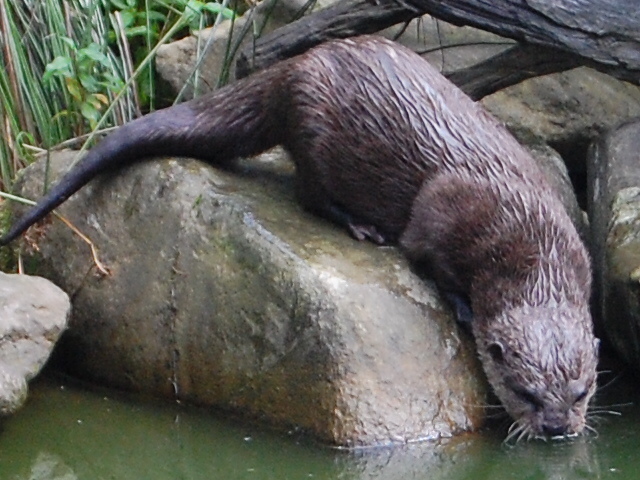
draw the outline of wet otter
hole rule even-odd
[[[596,388],[597,341],[593,335],[589,311],[590,269],[588,255],[562,205],[531,157],[500,124],[412,51],[380,38],[367,36],[354,39],[333,41],[203,97],[146,116],[125,125],[100,143],[0,240],[5,245],[99,174],[148,157],[170,155],[194,157],[221,166],[237,157],[256,154],[280,143],[291,153],[297,168],[297,196],[305,207],[345,226],[358,239],[368,238],[377,243],[398,242],[412,262],[428,271],[448,298],[453,299],[460,316],[470,320],[481,359],[494,390],[514,420],[514,436],[556,436],[584,431],[587,405]]]

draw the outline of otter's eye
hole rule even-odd
[[[582,401],[587,397],[589,390],[587,389],[585,389],[576,397],[574,403],[578,403]]]
[[[517,388],[513,388],[513,392],[523,401],[530,404],[537,410],[543,410],[544,405],[541,399],[534,393],[529,390],[519,387],[515,387]]]

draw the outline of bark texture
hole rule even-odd
[[[579,65],[587,65],[626,81],[640,85],[640,3],[635,0],[622,0],[615,2],[604,0],[464,0],[384,0],[375,2],[364,0],[344,0],[331,7],[303,18],[261,38],[238,57],[237,72],[239,77],[304,51],[328,39],[370,33],[424,14],[428,14],[459,26],[468,25],[519,41],[523,44],[536,46],[534,58],[529,55],[530,50],[510,52],[519,59],[518,69],[507,63],[484,85],[478,85],[481,71],[467,72],[468,78],[461,74],[455,79],[467,93],[476,98],[528,77],[564,70]],[[498,83],[494,78],[502,76],[506,78]]]

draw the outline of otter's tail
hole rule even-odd
[[[281,143],[284,115],[278,115],[276,110],[282,108],[286,80],[282,73],[286,70],[280,66],[261,72],[220,89],[209,95],[144,116],[121,127],[98,144],[39,201],[35,206],[16,222],[5,236],[0,239],[0,245],[5,245],[15,239],[30,226],[44,217],[97,175],[106,172],[113,171],[142,159],[160,156],[182,156],[200,159],[215,165],[221,165],[237,157],[254,155]]]

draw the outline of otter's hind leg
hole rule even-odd
[[[337,202],[333,201],[327,191],[318,180],[319,176],[314,177],[298,169],[296,181],[296,196],[298,200],[304,208],[318,215],[346,228],[355,239],[362,241],[367,239],[379,245],[388,244],[387,239],[379,230],[376,226],[356,218],[345,208]]]
[[[349,212],[336,203],[331,203],[325,216],[336,223],[345,226],[354,238],[360,241],[366,240],[367,239],[379,245],[384,245],[388,243],[387,239],[379,230],[376,226],[365,222],[359,221],[352,216]]]

